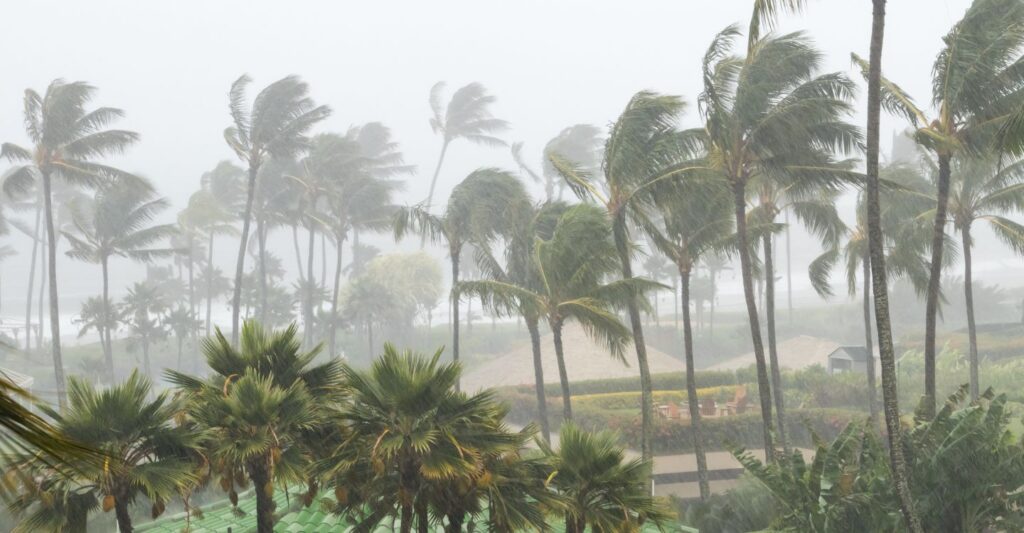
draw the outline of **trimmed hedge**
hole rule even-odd
[[[570,383],[570,391],[573,396],[607,393],[635,391],[640,391],[640,384],[638,376],[630,378],[622,378],[574,382]],[[737,374],[731,371],[697,371],[695,374],[697,382],[701,387],[707,387],[729,385],[735,385],[746,382],[737,378]],[[682,371],[652,375],[652,390],[681,391],[685,388],[685,375]],[[561,389],[559,383],[549,383],[545,385],[545,390],[548,395],[561,395]],[[523,385],[514,388],[522,391],[533,392],[533,385]]]

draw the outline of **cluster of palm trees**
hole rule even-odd
[[[294,491],[297,500],[346,515],[356,529],[368,531],[390,518],[400,531],[425,531],[441,524],[446,531],[459,532],[477,522],[493,532],[545,528],[548,521],[565,518],[568,531],[615,530],[668,520],[665,506],[645,493],[651,464],[627,459],[611,433],[587,433],[566,425],[558,450],[544,444],[539,451],[527,448],[536,428],[509,429],[503,421],[506,411],[491,391],[467,394],[455,389],[462,369],[457,362],[441,362],[441,350],[429,356],[399,351],[389,344],[368,370],[357,370],[337,360],[315,363],[320,348],[304,351],[297,326],[274,332],[246,321],[237,348],[221,332],[203,342],[209,377],[166,371],[178,391],[153,392],[149,379],[135,372],[118,385],[101,390],[78,378],[70,379],[68,407],[62,411],[48,409],[60,439],[89,443],[99,454],[70,458],[58,465],[31,453],[15,464],[7,487],[16,490],[12,505],[21,518],[16,531],[83,531],[91,513],[114,511],[119,532],[133,531],[133,508],[146,501],[154,519],[172,502],[182,502],[189,517],[201,518],[190,497],[208,486],[218,484],[236,506],[241,497],[256,498],[256,531],[269,533],[284,510],[275,508],[275,491]]]

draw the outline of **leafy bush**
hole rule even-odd
[[[573,406],[582,408],[591,407],[608,410],[627,409],[638,409],[640,402],[640,392],[636,391],[623,392],[589,394],[572,397]],[[732,399],[738,387],[737,385],[728,385],[724,386],[706,387],[697,390],[697,397],[702,399],[709,397],[719,400]],[[653,398],[655,405],[669,403],[684,404],[687,400],[687,395],[685,391],[664,391],[660,390],[653,393]]]

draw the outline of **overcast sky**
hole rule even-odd
[[[88,81],[100,88],[95,104],[122,107],[128,114],[121,126],[139,131],[143,139],[118,164],[151,178],[178,209],[197,188],[200,175],[231,155],[221,135],[228,123],[227,92],[231,82],[244,72],[253,76],[255,90],[287,74],[298,74],[310,83],[314,98],[335,110],[319,131],[343,131],[350,125],[379,120],[391,128],[409,163],[419,166],[401,200],[412,204],[424,198],[440,143],[429,127],[428,89],[438,80],[447,80],[450,90],[472,81],[482,82],[499,98],[493,114],[512,123],[509,141],[525,141],[528,155],[539,162],[539,148],[562,128],[575,123],[608,124],[637,90],[646,89],[683,95],[691,103],[700,90],[699,61],[712,36],[729,23],[747,24],[752,0],[508,1],[178,1],[30,1],[5,4],[0,43],[5,58],[0,86],[0,139],[24,142],[21,113],[22,92],[27,86],[42,90],[54,77]],[[883,70],[923,103],[929,101],[929,72],[943,35],[968,6],[968,0],[896,0],[889,5]],[[827,56],[826,69],[850,72],[849,53],[867,54],[871,9],[869,0],[812,0],[804,13],[786,18],[779,31],[807,30]],[[513,166],[507,151],[462,144],[452,146],[439,188],[441,196],[472,169],[481,166]],[[90,276],[61,276],[70,293],[95,294]],[[4,267],[4,286],[23,283],[26,268],[16,258]],[[904,125],[888,117],[883,122],[883,149],[887,150],[891,133]],[[115,280],[139,278],[139,270],[115,264]],[[691,105],[683,123],[696,123],[696,107]]]

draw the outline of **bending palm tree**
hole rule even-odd
[[[587,124],[576,124],[562,130],[558,135],[547,142],[544,148],[544,157],[542,161],[542,175],[538,174],[525,160],[522,154],[523,142],[514,143],[511,147],[512,156],[518,167],[535,182],[543,182],[547,201],[554,201],[556,196],[555,190],[557,187],[557,199],[561,200],[566,185],[546,155],[553,153],[575,163],[591,174],[598,169],[601,159],[601,131],[598,127]]]
[[[773,452],[772,421],[772,400],[753,283],[753,270],[747,224],[747,186],[753,182],[770,183],[779,177],[799,189],[830,187],[853,176],[831,162],[830,153],[833,149],[851,151],[860,139],[855,129],[841,120],[851,112],[850,102],[854,88],[847,78],[838,73],[817,75],[822,59],[803,33],[760,37],[756,32],[768,14],[759,1],[752,20],[746,57],[731,55],[732,42],[740,35],[735,26],[730,26],[716,36],[706,54],[703,63],[704,90],[699,99],[704,120],[710,173],[728,185],[733,193],[740,262],[748,318],[754,350],[764,431],[765,452],[769,458]]]
[[[935,378],[936,335],[945,235],[949,202],[952,159],[961,154],[974,155],[988,151],[995,136],[1004,137],[1001,142],[1011,144],[1024,137],[1024,124],[1013,120],[1019,111],[1024,93],[1024,78],[1018,73],[1024,36],[1019,28],[1024,22],[1024,5],[1014,0],[976,0],[944,39],[945,46],[937,56],[933,69],[932,105],[938,112],[931,120],[900,87],[885,78],[880,78],[881,104],[887,111],[907,119],[916,130],[915,141],[935,155],[938,163],[937,188],[925,322],[925,409],[927,415],[934,415],[936,403]],[[868,64],[854,55],[863,72],[868,73]]]
[[[66,255],[79,260],[100,264],[102,269],[102,299],[105,315],[113,316],[109,294],[109,259],[115,255],[147,263],[157,258],[169,256],[175,250],[168,248],[153,248],[152,246],[175,234],[175,227],[171,224],[148,225],[169,205],[165,199],[156,197],[149,183],[140,183],[136,178],[129,181],[119,178],[104,184],[97,191],[88,209],[75,209],[73,219],[74,232],[62,232],[72,247]],[[109,328],[100,332],[104,352],[105,370],[110,384],[115,380],[111,333]]]
[[[617,270],[619,265],[618,255],[610,236],[611,231],[605,211],[593,205],[583,204],[569,209],[561,216],[550,240],[538,242],[534,249],[532,268],[538,280],[538,288],[523,287],[500,281],[488,280],[462,283],[458,290],[478,295],[494,308],[528,308],[547,321],[552,334],[563,398],[563,418],[567,421],[572,419],[571,396],[562,340],[562,331],[566,321],[575,320],[592,336],[606,346],[614,357],[623,361],[623,352],[630,340],[629,330],[615,315],[613,307],[626,307],[633,296],[662,286],[638,277],[606,283],[601,281]]]
[[[601,182],[594,181],[584,168],[554,152],[549,152],[548,159],[573,191],[582,198],[592,199],[604,207],[611,222],[614,243],[619,257],[622,279],[632,279],[632,244],[629,237],[629,223],[649,225],[644,210],[655,201],[654,190],[658,185],[682,178],[700,169],[701,163],[691,161],[694,150],[699,144],[699,134],[675,131],[675,123],[684,107],[680,98],[641,91],[633,96],[623,112],[610,129],[603,156]],[[652,384],[641,320],[639,295],[635,295],[627,305],[641,383],[642,455],[646,461],[652,458],[653,413]]]
[[[529,201],[521,182],[513,174],[493,168],[475,170],[453,190],[443,215],[434,215],[424,206],[407,207],[399,209],[395,216],[394,233],[396,239],[400,239],[409,232],[416,232],[435,243],[444,243],[448,248],[452,274],[452,286],[450,299],[453,308],[452,331],[452,354],[454,362],[459,360],[459,270],[462,249],[469,243],[484,246],[504,229],[503,221],[507,215],[512,216],[519,207]]]
[[[246,186],[246,197],[239,249],[237,257],[232,300],[232,342],[237,344],[239,332],[239,316],[243,273],[258,175],[261,167],[268,158],[290,158],[301,152],[307,145],[306,133],[317,123],[326,118],[331,113],[327,106],[316,106],[308,94],[308,86],[297,77],[289,76],[267,86],[254,99],[251,108],[246,108],[246,89],[251,80],[246,74],[232,84],[230,94],[230,109],[233,125],[225,130],[224,136],[227,143],[241,160],[248,166],[248,176]]]
[[[497,99],[489,94],[482,84],[474,82],[459,89],[454,93],[446,106],[442,106],[442,93],[445,88],[445,82],[438,82],[430,90],[430,104],[432,111],[430,123],[433,133],[442,135],[442,147],[426,200],[423,204],[426,210],[430,211],[437,182],[449,145],[457,139],[463,139],[478,144],[498,147],[505,146],[506,142],[493,135],[508,129],[508,122],[491,116],[490,107]]]
[[[66,402],[64,373],[60,337],[59,295],[56,266],[56,250],[57,234],[54,222],[53,181],[57,179],[73,185],[95,186],[104,178],[128,177],[123,171],[92,161],[97,158],[119,153],[138,140],[138,134],[129,131],[103,129],[123,115],[123,111],[103,106],[88,112],[85,107],[95,93],[95,88],[83,82],[66,82],[59,79],[52,82],[43,96],[30,89],[25,90],[24,109],[26,129],[33,146],[30,150],[11,143],[4,143],[0,149],[0,156],[20,164],[7,176],[4,187],[8,191],[27,191],[38,178],[41,182],[47,243],[50,326],[52,341],[52,353],[58,402],[62,408]]]

